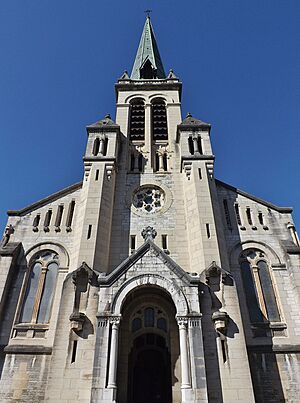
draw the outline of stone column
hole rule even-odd
[[[108,382],[107,388],[112,389],[116,389],[117,387],[116,379],[117,373],[118,348],[119,327],[120,321],[120,317],[112,317],[110,318],[110,322],[112,325],[111,336],[110,357],[109,363]]]
[[[134,146],[134,153],[133,151],[134,159],[134,172],[139,172],[139,151],[137,146]]]
[[[192,138],[193,140],[194,150],[194,154],[199,154],[198,140],[198,136],[196,135],[195,134]]]
[[[98,154],[102,156],[104,155],[105,138],[105,137],[103,134],[100,138],[99,150]]]
[[[186,317],[178,317],[177,320],[179,328],[180,353],[181,363],[181,389],[191,389],[190,370],[190,363],[188,351],[187,337],[188,333],[187,332],[188,318]]]
[[[207,402],[208,400],[207,393],[206,374],[204,358],[204,353],[202,332],[202,328],[201,323],[202,317],[201,313],[195,313],[189,317],[188,332],[190,355],[191,376],[191,380],[192,388],[194,392],[195,400],[191,400],[195,403],[200,402]]]
[[[163,160],[163,156],[164,154],[162,150],[160,150],[158,152],[159,162],[159,166],[158,169],[159,167],[158,171],[160,172],[163,172],[164,171]]]

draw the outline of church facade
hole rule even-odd
[[[84,176],[82,181],[18,211],[10,211],[0,250],[0,402],[155,403],[238,402],[299,402],[300,364],[300,245],[289,208],[278,207],[214,178],[214,157],[210,140],[211,125],[189,115],[181,119],[181,83],[172,70],[166,75],[151,24],[147,16],[131,75],[125,72],[116,84],[116,120],[109,115],[87,127],[87,144],[84,159]]]

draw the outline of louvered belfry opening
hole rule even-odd
[[[136,140],[140,141],[141,139],[143,142],[145,135],[145,112],[144,103],[143,99],[139,98],[135,98],[137,99],[132,100],[130,104],[131,111],[130,112],[130,140]]]
[[[167,119],[166,108],[164,100],[160,98],[157,98],[152,101],[152,131],[153,139],[154,141],[159,140],[167,140],[168,138]]]

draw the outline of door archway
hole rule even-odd
[[[121,403],[165,403],[178,402],[173,396],[180,396],[180,385],[181,372],[180,368],[178,326],[175,319],[176,311],[175,305],[167,293],[158,287],[152,286],[142,286],[129,293],[122,307],[122,319],[120,329],[120,340],[118,361],[117,388],[118,394],[117,401]]]

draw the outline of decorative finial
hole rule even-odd
[[[111,115],[110,114],[106,114],[105,117],[105,119],[111,119]]]
[[[189,112],[188,111],[186,118],[192,117],[192,114]]]
[[[125,80],[129,79],[128,71],[126,69],[120,78],[121,80]]]
[[[151,14],[152,10],[148,9],[144,11],[147,15],[147,18],[150,18],[150,12]]]
[[[173,69],[170,69],[169,73],[167,77],[169,79],[177,79],[176,75],[174,73]]]
[[[149,226],[145,227],[141,233],[141,234],[145,241],[149,240],[153,241],[156,236],[157,236],[157,232],[153,227]]]

